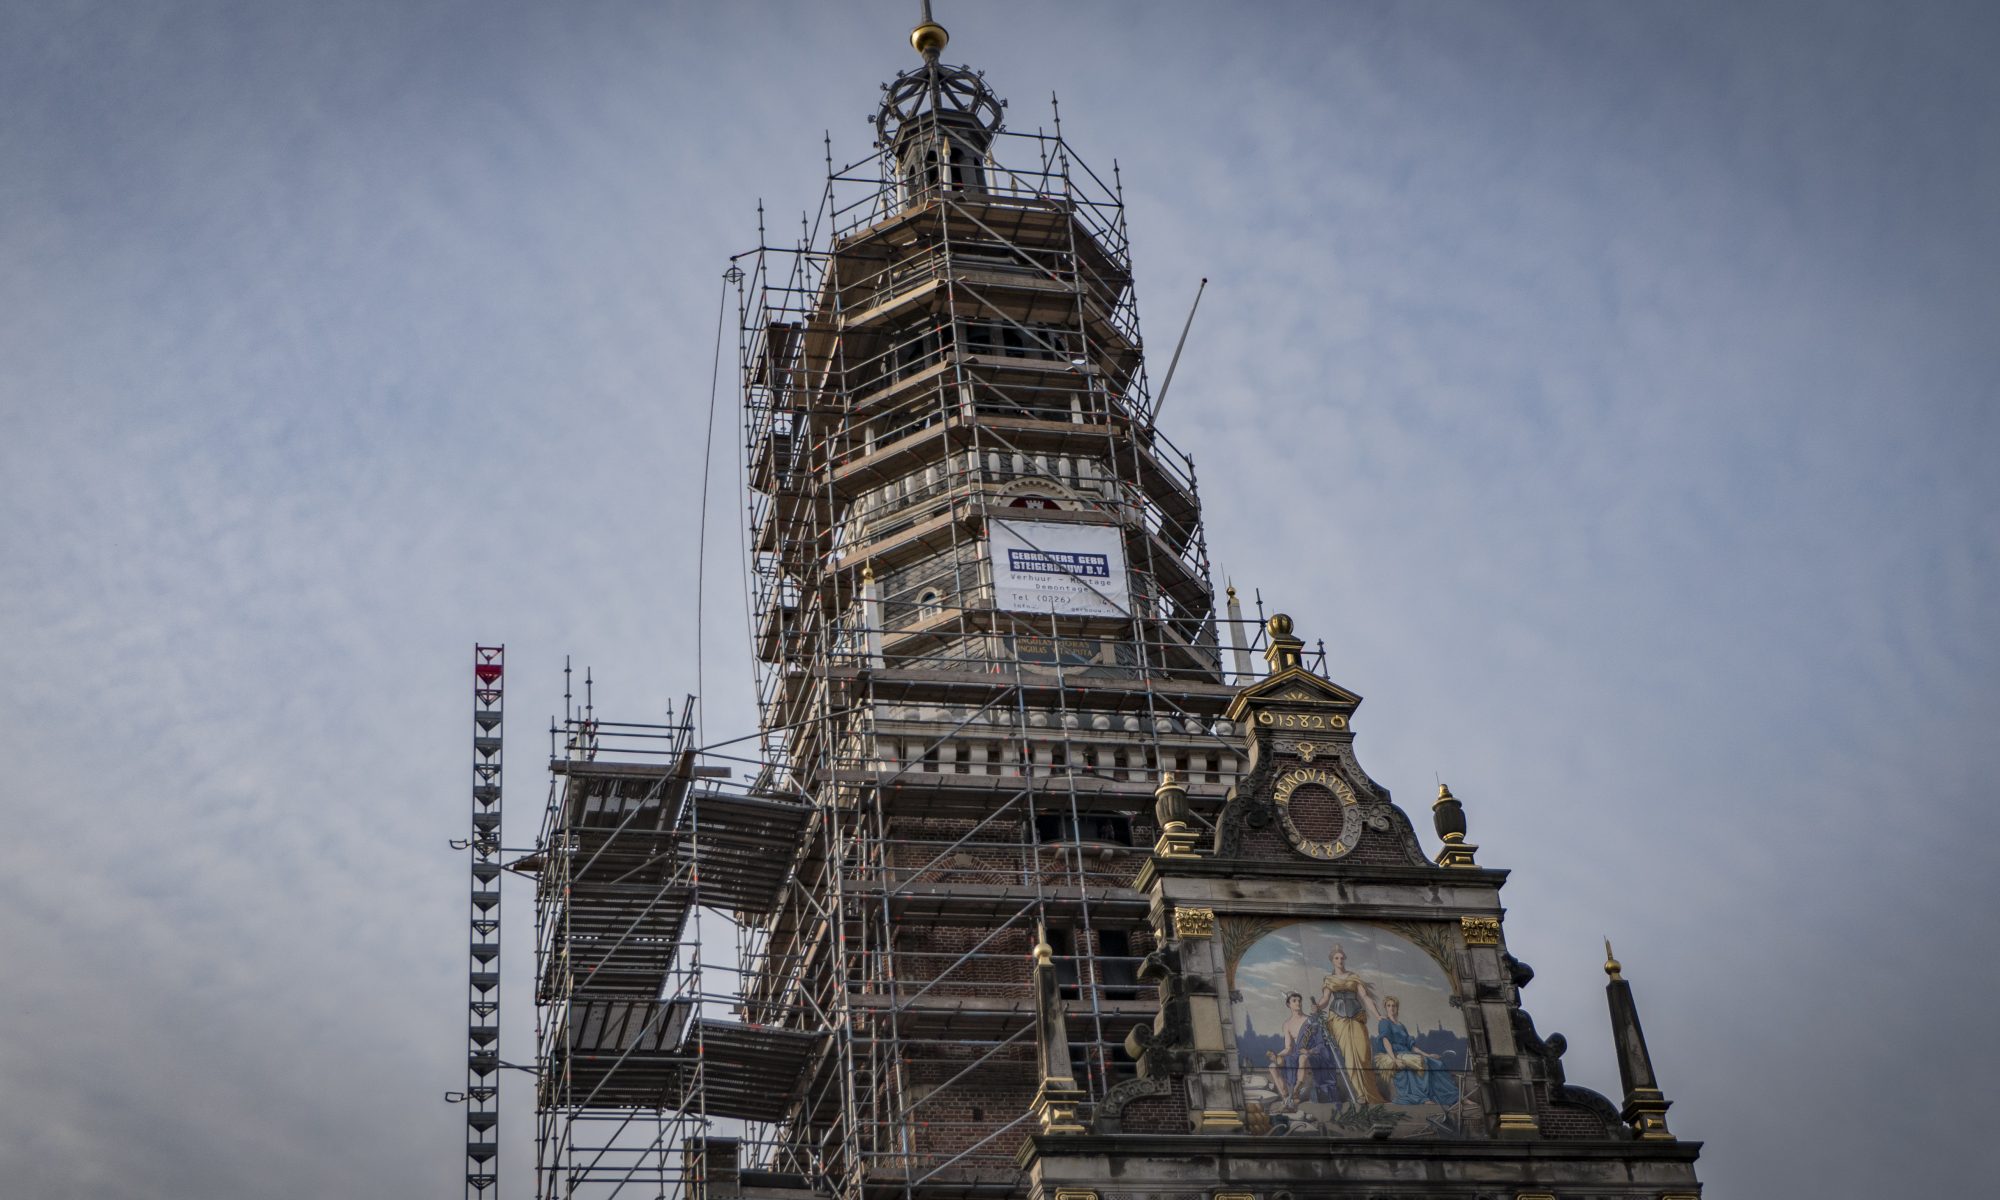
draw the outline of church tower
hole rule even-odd
[[[830,172],[828,199],[804,246],[763,248],[746,259],[743,367],[767,790],[804,796],[819,815],[786,910],[771,923],[746,1015],[754,1022],[831,1028],[840,1060],[802,1096],[793,1133],[843,1195],[1013,1186],[1015,1153],[1037,1095],[1032,950],[1042,947],[1070,1020],[1061,1056],[1076,1083],[1072,1106],[1099,1103],[1137,1070],[1122,1048],[1128,1028],[1153,1010],[1138,967],[1159,944],[1134,881],[1155,842],[1154,787],[1169,772],[1212,814],[1242,763],[1218,639],[1193,464],[1153,423],[1119,189],[1081,163],[1059,133],[1017,134],[981,73],[942,62],[947,33],[927,18],[910,37],[921,61],[884,88],[871,158]]]
[[[926,6],[910,41],[920,61],[883,88],[870,156],[829,170],[822,206],[793,239],[762,235],[735,263],[761,731],[750,782],[686,728],[611,727],[586,709],[566,720],[543,838],[521,869],[538,877],[540,1196],[613,1195],[632,1183],[719,1200],[1315,1200],[1334,1196],[1690,1200],[1698,1146],[1672,1136],[1630,988],[1607,950],[1610,1008],[1625,1087],[1621,1104],[1566,1083],[1560,1035],[1539,1036],[1520,999],[1533,972],[1507,952],[1500,871],[1478,863],[1461,803],[1442,787],[1432,807],[1436,854],[1355,755],[1356,695],[1335,683],[1283,614],[1247,621],[1232,589],[1217,620],[1193,463],[1161,430],[1143,355],[1119,177],[1086,167],[1060,129],[1016,130],[982,73],[943,61],[949,38]]]

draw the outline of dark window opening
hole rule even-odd
[[[1071,1071],[1077,1083],[1087,1091],[1107,1090],[1118,1083],[1136,1077],[1136,1065],[1126,1054],[1122,1047],[1090,1042],[1072,1041],[1068,1046]]]
[[[1088,815],[1081,819],[1087,835],[1083,840],[1106,842],[1123,846],[1132,846],[1132,818],[1122,815]]]
[[[1061,927],[1051,927],[1046,930],[1047,941],[1053,953],[1053,962],[1060,993],[1064,998],[1073,999],[1080,995],[1078,964],[1076,956],[1076,940],[1072,930]]]
[[[970,145],[945,137],[942,165],[936,141],[927,142],[920,153],[912,151],[906,152],[903,182],[913,196],[924,194],[934,188],[961,189],[983,187],[985,182],[983,156]]]
[[[1038,843],[1049,844],[1080,842],[1131,846],[1133,842],[1132,820],[1129,816],[1118,814],[1080,814],[1073,822],[1069,814],[1038,814],[1034,819],[1035,838]]]
[[[1088,1090],[1090,1086],[1091,1071],[1090,1056],[1091,1043],[1073,1041],[1068,1044],[1069,1059],[1072,1077],[1079,1085]]]
[[[949,161],[952,186],[959,188],[970,188],[983,186],[983,160],[966,146],[952,141],[949,145]]]
[[[894,347],[895,377],[899,379],[922,370],[931,365],[938,357],[940,340],[938,330],[934,327],[918,330]]]
[[[1138,998],[1137,962],[1133,957],[1130,932],[1118,929],[1099,929],[1098,934],[1099,952],[1098,965],[1106,1000],[1129,1000]]]
[[[1139,962],[1133,951],[1132,934],[1129,930],[1100,928],[1095,930],[1096,954],[1092,955],[1074,927],[1052,926],[1046,930],[1061,996],[1072,999],[1079,997],[1083,979],[1090,978],[1100,987],[1106,1000],[1131,1000],[1139,998],[1142,989],[1137,976]],[[1088,972],[1084,970],[1084,957],[1090,957]]]

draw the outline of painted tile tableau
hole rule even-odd
[[[1442,961],[1450,961],[1440,930],[1422,924],[1392,928],[1360,921],[1235,922],[1227,934],[1232,1013],[1252,1132],[1277,1135],[1431,1137],[1456,1138],[1480,1127],[1464,1022]]]

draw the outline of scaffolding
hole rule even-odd
[[[1134,1073],[1124,1038],[1158,1006],[1137,968],[1154,946],[1147,901],[1132,885],[1154,844],[1154,791],[1171,772],[1207,823],[1238,776],[1241,740],[1225,716],[1264,636],[1231,596],[1217,622],[1193,462],[1156,427],[1142,353],[1120,189],[1083,165],[1060,132],[1010,133],[981,77],[931,59],[888,87],[872,156],[829,171],[820,209],[789,247],[768,239],[735,260],[759,732],[754,752],[697,744],[690,705],[661,725],[600,722],[589,700],[551,729],[552,787],[535,851],[512,865],[537,879],[537,1196],[913,1197],[1011,1194],[1037,1083],[1032,947],[1049,944],[1068,1016],[1070,1062],[1087,1106]],[[1059,574],[1072,600],[1041,610],[1022,604],[993,565],[1003,535],[1033,569]],[[1073,536],[1101,549],[1096,572],[1065,547]]]
[[[1144,365],[1120,186],[1084,166],[1060,130],[1011,133],[981,76],[931,60],[888,86],[872,156],[828,171],[821,206],[788,247],[768,238],[740,258],[740,353],[764,786],[805,798],[813,811],[787,887],[746,963],[746,1019],[828,1038],[767,1158],[837,1198],[1012,1193],[1036,1087],[1031,947],[1049,943],[1069,1011],[1070,1058],[1088,1104],[1133,1074],[1125,1034],[1157,1009],[1136,968],[1154,945],[1146,899],[1131,886],[1154,843],[1154,790],[1171,771],[1207,820],[1238,775],[1240,741],[1224,716],[1258,643],[1230,597],[1234,670],[1223,663],[1193,462],[1157,428]],[[1116,577],[1076,574],[1083,600],[1033,612],[994,565],[1002,536],[1041,563],[1070,563],[1053,539],[1076,529],[1104,544]]]
[[[720,1137],[714,1129],[781,1119],[804,1066],[824,1037],[797,1025],[754,1027],[734,1018],[735,973],[787,879],[785,847],[795,845],[811,810],[795,797],[775,796],[730,779],[729,765],[705,762],[693,745],[692,697],[673,722],[642,724],[602,721],[588,704],[551,728],[551,787],[536,848],[511,866],[536,880],[537,1197],[681,1195],[734,1159],[737,1139]]]

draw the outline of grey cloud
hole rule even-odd
[[[1682,1134],[1707,1139],[1704,1178],[1720,1193],[1852,1196],[1973,1186],[1969,1085],[2000,1065],[1983,1039],[1996,812],[2000,543],[1994,476],[2000,189],[1994,15],[1978,5],[1475,5],[944,7],[955,53],[987,69],[1017,124],[1045,123],[1049,90],[1094,166],[1120,159],[1156,359],[1202,275],[1213,278],[1164,421],[1198,455],[1213,556],[1327,644],[1334,677],[1368,696],[1357,723],[1366,767],[1419,814],[1439,772],[1465,800],[1482,862],[1510,868],[1508,940],[1540,973],[1527,998],[1542,1028],[1569,1034],[1571,1079],[1611,1090],[1597,938],[1617,937]],[[823,127],[840,157],[864,151],[876,81],[905,66],[906,7],[216,3],[174,8],[14,6],[0,20],[0,521],[8,569],[0,584],[0,940],[10,960],[0,979],[0,1180],[37,1197],[398,1195],[457,1186],[461,921],[467,646],[510,645],[510,842],[528,839],[540,796],[538,715],[558,706],[562,654],[595,665],[603,710],[647,720],[693,686],[691,568],[718,277],[764,199],[782,237],[817,194]],[[705,658],[713,736],[750,724],[731,464],[720,462],[711,507]],[[528,1089],[512,1084],[509,1173],[527,1167]],[[527,892],[508,896],[516,984],[525,980]],[[526,1055],[529,1007],[510,993],[509,1053]]]

